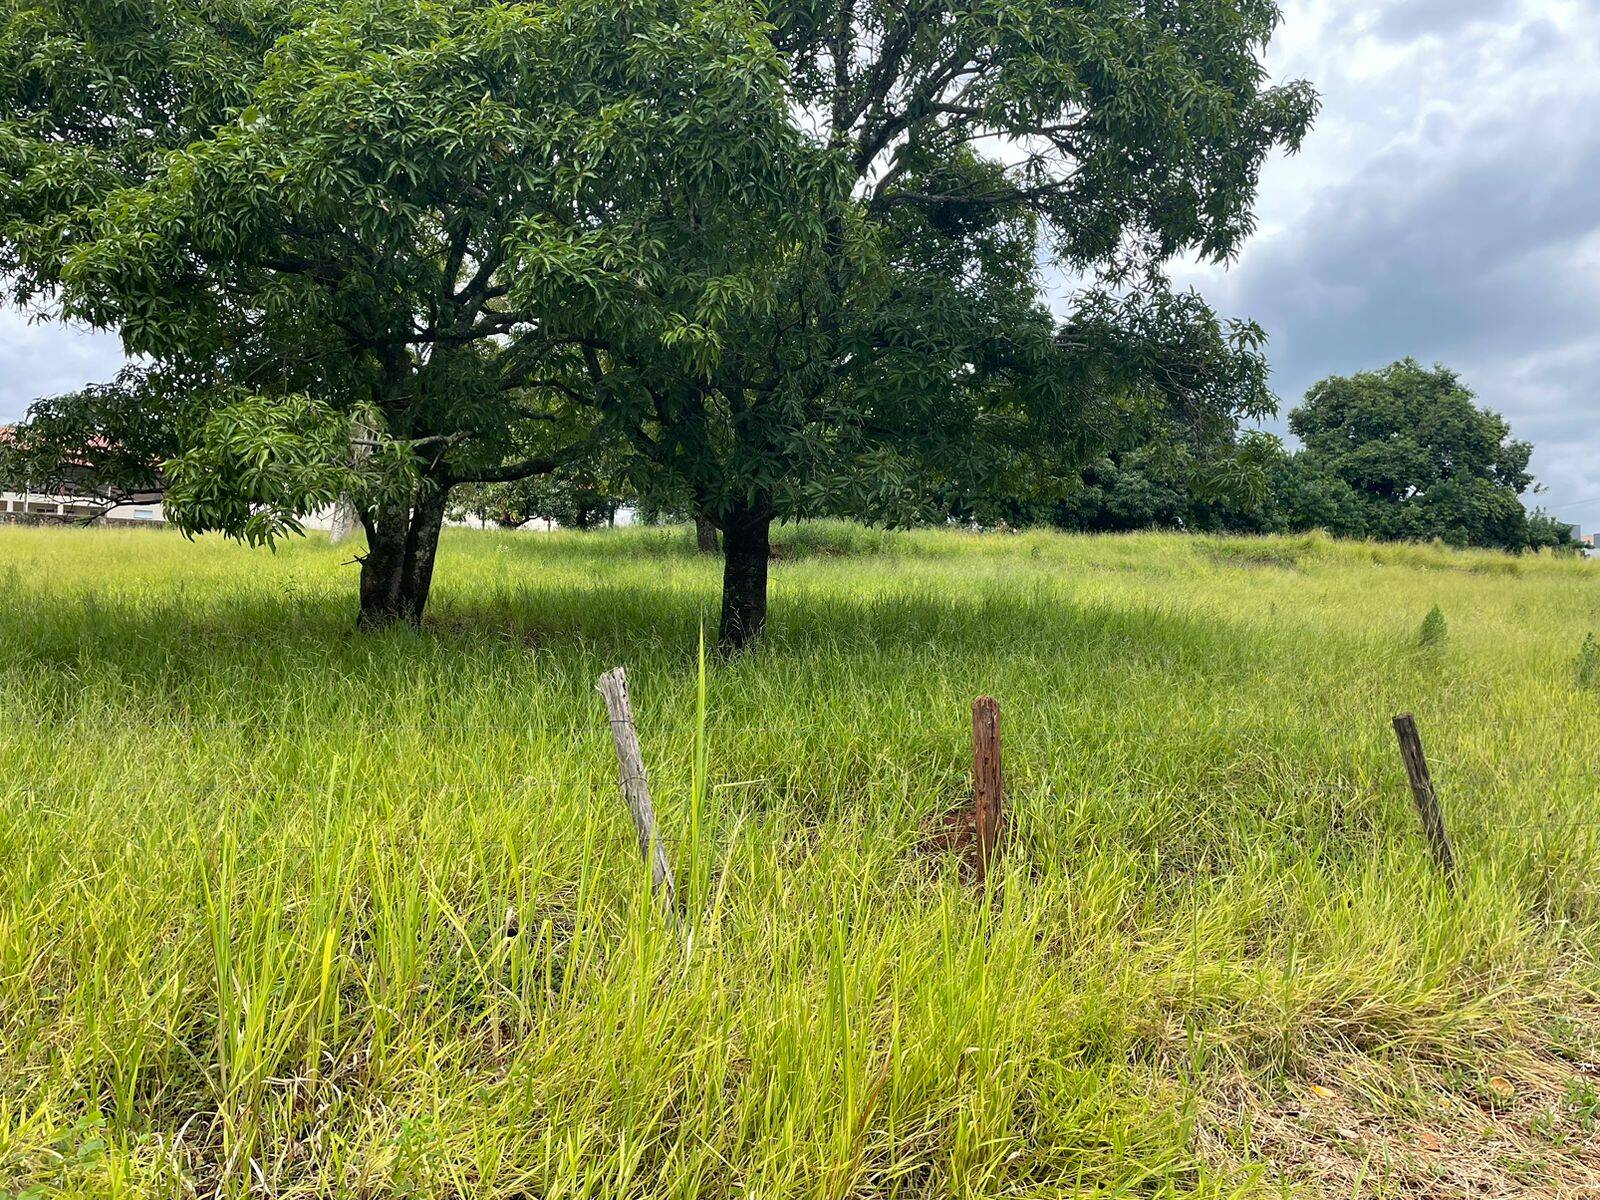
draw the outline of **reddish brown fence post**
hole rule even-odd
[[[1433,857],[1444,875],[1447,886],[1453,888],[1456,881],[1457,865],[1442,811],[1431,777],[1414,717],[1408,712],[1393,717],[1393,723],[1415,803]]]
[[[975,700],[973,705],[974,803],[974,829],[977,845],[977,878],[980,886],[984,884],[991,869],[998,867],[1003,816],[1003,803],[999,707],[995,698],[984,696]]]

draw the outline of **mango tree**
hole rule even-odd
[[[826,513],[897,522],[917,517],[932,494],[995,488],[998,476],[1067,485],[1107,442],[1125,414],[1173,402],[1185,419],[1230,421],[1271,406],[1253,327],[1229,328],[1191,376],[1165,370],[1173,316],[1187,306],[1207,330],[1219,325],[1203,304],[1168,292],[1160,266],[1177,253],[1226,259],[1249,233],[1256,178],[1268,152],[1298,146],[1317,104],[1306,84],[1269,85],[1260,58],[1280,14],[1274,4],[1063,3],[1058,0],[779,0],[768,9],[770,48],[784,62],[789,111],[806,146],[780,227],[751,226],[728,242],[730,279],[681,331],[630,322],[586,327],[597,355],[564,359],[562,374],[597,407],[621,418],[616,427],[662,485],[690,495],[698,516],[722,529],[725,563],[720,642],[729,651],[746,646],[764,627],[771,522]],[[1061,326],[1049,312],[1044,270],[1067,272],[1088,282]],[[693,238],[700,214],[679,205],[677,237]]]
[[[615,436],[616,422],[550,367],[598,353],[584,330],[648,312],[657,328],[693,324],[693,310],[724,286],[677,227],[685,210],[712,230],[731,206],[748,222],[789,187],[790,127],[778,56],[749,6],[720,0],[484,4],[469,0],[117,5],[91,0],[8,0],[0,13],[0,259],[13,300],[121,334],[127,350],[164,372],[162,438],[122,447],[157,471],[176,522],[266,543],[296,530],[307,513],[349,497],[368,536],[361,564],[360,623],[420,622],[450,491],[459,484],[508,482],[572,465]],[[107,398],[137,405],[151,390],[133,386]]]

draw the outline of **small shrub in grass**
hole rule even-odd
[[[1427,613],[1418,630],[1417,643],[1419,647],[1425,649],[1437,647],[1444,643],[1448,635],[1447,621],[1437,603]]]
[[[1573,662],[1574,679],[1578,687],[1587,690],[1595,690],[1600,687],[1600,645],[1593,632],[1589,632]]]

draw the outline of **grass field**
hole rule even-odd
[[[0,529],[0,1191],[36,1196],[816,1197],[1598,1194],[1600,1024],[1600,653],[1580,650],[1600,621],[1600,567],[1573,561],[1295,540],[880,533],[815,525],[782,533],[769,641],[754,657],[708,667],[702,739],[696,642],[714,613],[718,572],[679,530],[570,535],[447,533],[427,632],[355,635],[350,551],[313,540],[270,553],[152,531]],[[627,666],[644,748],[691,932],[687,944],[652,905],[623,806],[596,676]],[[964,882],[944,815],[967,801],[972,697],[1001,700],[1010,823],[1002,903]],[[1416,711],[1465,869],[1453,895],[1427,862],[1388,721],[1400,709]],[[1436,605],[1447,633],[1425,645],[1418,630]]]

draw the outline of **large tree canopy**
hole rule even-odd
[[[726,558],[721,643],[735,649],[759,633],[765,618],[769,527],[773,520],[833,512],[882,521],[913,518],[929,493],[983,494],[1002,476],[1033,487],[1070,480],[1129,414],[1172,399],[1188,420],[1223,419],[1270,404],[1244,338],[1237,365],[1212,357],[1213,374],[1167,377],[1141,335],[1158,328],[1163,348],[1180,299],[1167,295],[1158,266],[1179,251],[1224,258],[1249,231],[1257,171],[1271,148],[1297,146],[1316,105],[1307,85],[1267,86],[1259,57],[1279,17],[1274,3],[1157,5],[1026,0],[781,1],[768,8],[772,49],[785,61],[788,100],[821,165],[789,199],[793,227],[816,237],[759,229],[738,245],[745,290],[730,288],[694,328],[695,359],[664,351],[655,330],[588,329],[605,354],[567,368],[614,415],[650,474],[723,528]],[[1045,304],[1039,268],[1047,260],[1099,275],[1101,287],[1080,298],[1062,338]]]
[[[354,499],[368,534],[361,589],[365,623],[420,619],[449,490],[457,484],[521,479],[580,458],[603,440],[599,413],[573,407],[568,386],[548,370],[563,350],[593,356],[580,326],[692,331],[695,313],[731,284],[707,259],[733,219],[748,225],[795,185],[795,136],[777,79],[781,66],[750,7],[729,0],[488,4],[473,0],[355,0],[249,10],[200,3],[157,5],[130,18],[95,0],[9,0],[0,39],[1,123],[0,251],[15,301],[53,301],[62,315],[120,331],[127,349],[162,365],[182,413],[160,443],[170,510],[181,525],[268,541],[340,494]],[[141,52],[114,35],[131,20]],[[697,221],[697,237],[684,237],[684,213]],[[148,388],[122,391],[135,404]]]
[[[1520,549],[1528,545],[1527,514],[1519,498],[1532,484],[1529,443],[1511,438],[1510,426],[1500,415],[1480,407],[1457,373],[1439,364],[1429,369],[1410,357],[1378,370],[1328,378],[1313,386],[1288,422],[1303,444],[1298,464],[1310,474],[1347,490],[1366,536],[1394,539],[1439,539],[1452,544]]]

